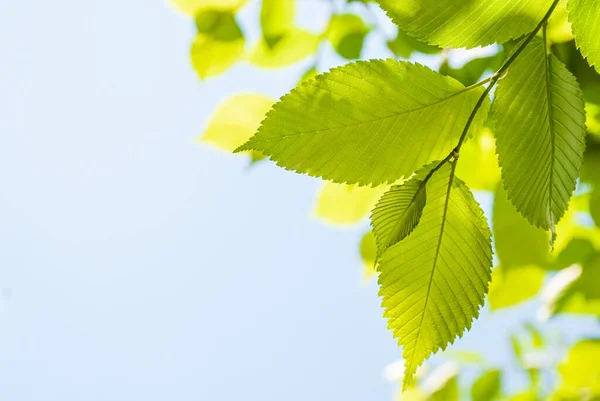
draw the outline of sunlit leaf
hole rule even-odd
[[[548,261],[550,249],[549,242],[549,237],[545,231],[532,226],[516,211],[514,207],[507,199],[506,194],[501,185],[498,184],[494,200],[492,221],[493,221],[494,238],[496,253],[501,263],[505,268],[509,268],[513,266],[533,265],[544,266]]]
[[[284,37],[293,25],[295,12],[295,0],[262,0],[262,5],[260,19],[263,36],[265,42],[269,48],[274,47],[276,43]]]
[[[499,266],[494,269],[488,298],[490,303],[490,307],[495,310],[516,305],[529,299],[535,296],[541,288],[543,283],[546,271],[540,267],[531,265],[522,266],[507,268]]]
[[[499,397],[501,388],[501,380],[502,378],[500,370],[491,370],[486,372],[476,380],[471,389],[471,401],[491,401],[495,400]]]
[[[384,315],[388,320],[388,326],[403,347],[403,355],[406,365],[404,387],[408,387],[417,368],[430,354],[446,347],[471,326],[472,320],[477,317],[489,284],[492,256],[489,230],[482,212],[464,183],[453,177],[453,168],[447,163],[432,175],[426,186],[427,200],[420,222],[408,237],[386,250],[379,263],[379,281]]]
[[[582,54],[587,60],[589,64],[595,67],[597,71],[600,71],[600,42],[598,39],[600,36],[600,24],[597,22],[600,21],[600,7],[597,0],[568,0],[568,11],[569,19],[572,24],[572,29],[575,36],[576,43]]]
[[[192,45],[191,54],[192,63],[199,76],[203,79],[219,75],[228,69],[240,59],[244,50],[245,40],[243,34],[231,12],[208,10],[198,14],[196,18],[196,24],[198,33]]]
[[[329,223],[337,225],[347,225],[357,223],[366,218],[371,210],[375,205],[380,196],[384,193],[387,187],[383,186],[374,188],[332,183],[327,183],[322,188],[317,198],[314,214],[318,217]]]
[[[428,45],[428,44],[418,40],[399,29],[397,35],[394,39],[387,42],[387,45],[390,50],[395,56],[407,59],[411,57],[414,52],[426,54],[439,54],[442,50],[440,47]]]
[[[364,271],[363,275],[364,279],[369,279],[373,277],[377,274],[375,267],[375,262],[377,250],[376,245],[375,238],[371,230],[366,234],[365,234],[361,240],[360,247],[360,252],[364,267]]]
[[[393,182],[403,177],[408,177],[416,170],[434,160],[445,157],[456,145],[474,105],[481,96],[483,89],[479,87],[466,88],[452,78],[444,77],[421,65],[393,60],[374,60],[367,62],[356,62],[332,70],[302,84],[280,100],[269,114],[256,135],[239,150],[258,150],[268,155],[281,166],[288,169],[337,182],[357,183],[363,185]],[[471,126],[472,132],[479,132],[486,117],[488,106],[486,101]]]
[[[400,185],[395,185],[381,197],[373,211],[371,217],[371,222],[376,240],[377,244],[377,258],[379,259],[388,248],[396,244],[406,237],[412,232],[419,222],[426,202],[426,184],[422,180],[424,176],[417,176]]]
[[[559,4],[554,11],[552,17],[548,20],[547,31],[547,37],[550,43],[555,43],[567,42],[574,39],[571,29],[571,25],[567,18],[566,0],[561,0]]]
[[[242,7],[248,0],[168,0],[170,4],[171,4],[181,11],[191,16],[196,16],[197,13],[204,9],[213,9],[229,11],[234,11]]]
[[[493,133],[487,128],[484,128],[470,140],[465,143],[460,152],[460,161],[457,167],[457,174],[472,190],[485,190],[494,191],[500,179],[500,170],[498,164],[498,159],[495,150],[495,141]]]
[[[352,14],[337,14],[332,17],[326,34],[333,47],[340,56],[350,60],[360,58],[365,38],[370,29],[359,16]]]
[[[232,97],[221,103],[210,119],[205,131],[199,139],[227,152],[231,152],[255,133],[261,122],[274,103],[274,100],[263,95],[251,94],[245,94]]]
[[[504,186],[511,202],[530,223],[545,230],[550,230],[555,238],[556,225],[566,212],[582,164],[585,147],[585,118],[583,96],[574,77],[554,56],[547,54],[545,44],[540,40],[534,39],[510,68],[505,78],[500,80],[496,93],[494,115],[497,122],[495,128],[499,158]]]
[[[258,66],[264,68],[279,68],[291,65],[307,57],[315,52],[319,44],[319,36],[299,28],[290,28],[282,37],[270,46],[264,39],[260,40],[249,54],[249,61]]]
[[[467,48],[488,45],[496,42],[501,43],[517,38],[533,30],[536,25],[544,16],[552,4],[552,0],[446,0],[442,1],[436,0],[376,0],[397,25],[413,36],[428,43],[442,47]]]
[[[596,339],[589,339],[578,342],[572,347],[564,361],[560,364],[558,368],[562,381],[560,386],[559,393],[562,397],[568,397],[572,400],[595,400],[600,394],[600,360],[600,340]]]

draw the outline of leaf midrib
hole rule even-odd
[[[419,323],[417,335],[411,358],[411,368],[413,367],[414,361],[414,354],[418,346],[422,329],[424,318],[427,313],[427,308],[430,297],[430,293],[432,286],[433,280],[437,266],[437,263],[440,251],[446,223],[448,209],[452,186],[455,174],[456,164],[456,160],[453,161],[447,189],[445,202],[443,211],[442,220],[438,241],[436,246],[436,250],[429,282],[426,294],[424,309]]]
[[[449,100],[454,97],[473,89],[479,88],[481,85],[476,84],[464,88],[445,97],[437,100],[435,102],[412,109],[392,114],[391,115],[374,119],[353,124],[343,125],[333,128],[327,128],[311,131],[297,132],[293,134],[289,134],[284,136],[278,136],[274,138],[266,138],[262,140],[258,140],[257,142],[262,142],[270,140],[309,134],[313,134],[340,129],[345,129],[373,123],[383,121],[401,116],[405,114],[413,113],[439,104]],[[319,89],[324,90],[324,89],[319,87]]]

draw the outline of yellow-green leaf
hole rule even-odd
[[[483,190],[494,191],[500,179],[500,169],[498,165],[498,158],[495,151],[495,141],[494,136],[489,128],[484,128],[473,138],[465,142],[460,152],[460,161],[457,166],[457,174],[472,190]]]
[[[262,95],[252,94],[242,94],[230,98],[220,104],[212,116],[204,133],[199,139],[227,152],[231,152],[246,141],[255,133],[264,117],[271,108],[275,100]]]
[[[357,223],[364,219],[375,205],[380,196],[384,193],[387,187],[383,186],[373,188],[369,187],[360,187],[355,185],[351,185],[331,183],[326,183],[319,192],[314,213],[318,217],[329,223],[337,225],[348,225]]]
[[[600,36],[600,4],[597,0],[568,0],[567,6],[569,18],[572,24],[572,28],[577,46],[590,65],[594,67],[600,72],[600,42],[598,39]]]
[[[319,44],[320,38],[316,35],[300,28],[291,28],[278,40],[270,46],[264,39],[260,40],[249,54],[249,61],[258,66],[264,68],[281,68],[295,63],[307,57],[316,51]]]
[[[204,9],[213,9],[234,11],[242,7],[248,0],[168,0],[172,5],[182,12],[191,16],[195,16],[200,11]]]
[[[343,57],[350,60],[360,58],[365,38],[370,29],[359,16],[352,14],[339,14],[332,17],[327,31],[327,37],[338,54]]]
[[[563,397],[572,400],[597,400],[600,395],[600,339],[589,339],[578,342],[574,345],[569,352],[565,360],[559,365],[558,369],[562,382],[558,393]]]
[[[203,79],[219,75],[228,69],[240,59],[243,54],[245,42],[243,34],[235,19],[234,15],[230,12],[212,10],[208,10],[199,13],[196,18],[196,24],[198,33],[192,45],[191,54],[192,63],[199,76]]]
[[[375,238],[371,230],[366,234],[365,234],[361,240],[360,247],[360,252],[364,267],[363,278],[367,280],[373,277],[377,274],[375,267],[375,263],[376,255],[377,251]]]
[[[262,0],[262,5],[260,19],[263,36],[265,42],[269,48],[272,48],[278,41],[282,39],[293,25],[295,10],[295,0]]]
[[[545,269],[532,265],[507,268],[500,266],[496,267],[492,274],[492,279],[489,292],[489,300],[491,309],[495,310],[516,305],[533,297],[538,293],[542,286],[545,275]]]

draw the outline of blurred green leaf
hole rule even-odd
[[[317,197],[316,205],[314,211],[314,215],[330,224],[339,225],[348,225],[357,223],[366,218],[375,205],[378,200],[388,187],[386,186],[374,187],[376,188],[362,186],[339,184],[328,182],[321,189]]]
[[[377,274],[374,263],[375,263],[376,255],[377,251],[375,238],[371,230],[368,233],[364,235],[361,241],[360,246],[360,252],[364,267],[364,273],[363,275],[364,279],[369,279],[373,277]]]
[[[468,86],[472,85],[480,81],[484,73],[488,72],[494,72],[500,68],[505,58],[505,53],[502,51],[492,56],[476,58],[468,61],[460,68],[451,68],[447,61],[445,61],[440,68],[440,73],[450,76],[458,80],[465,85]]]
[[[393,40],[387,42],[387,45],[390,50],[395,56],[407,59],[412,56],[413,52],[417,52],[425,54],[438,54],[443,50],[439,47],[430,45],[418,40],[399,29],[397,35]]]
[[[299,28],[292,28],[271,47],[268,43],[263,39],[257,43],[249,55],[249,61],[258,66],[264,68],[281,68],[295,63],[307,57],[316,51],[318,47],[320,39],[318,36]]]
[[[191,54],[192,63],[194,67],[201,79],[212,77],[223,73],[240,59],[243,53],[245,42],[244,36],[235,19],[234,15],[230,12],[212,10],[208,10],[198,14],[196,18],[196,24],[198,33],[192,45]]]
[[[543,310],[543,315],[548,317],[559,313],[586,314],[593,314],[600,316],[600,276],[600,255],[597,254],[589,261],[581,266],[573,266],[563,270],[558,274],[548,283],[544,293],[545,304]]]
[[[493,270],[489,294],[489,301],[491,309],[495,310],[516,305],[533,297],[538,293],[542,286],[546,271],[542,268],[534,265],[518,266],[507,268],[500,265]]]
[[[272,107],[274,100],[263,95],[249,94],[233,96],[220,104],[212,116],[203,135],[198,140],[209,143],[219,149],[231,152],[255,133],[266,114]],[[259,158],[258,154],[254,154],[253,159]]]
[[[430,401],[458,401],[460,396],[459,392],[459,388],[457,376],[453,375],[440,385],[438,389],[437,389],[431,393],[427,400]]]
[[[340,14],[332,16],[326,35],[336,52],[341,56],[349,60],[360,58],[365,38],[370,31],[370,29],[358,15],[352,14]]]
[[[491,370],[486,372],[476,380],[471,389],[471,397],[472,401],[492,401],[496,399],[500,396],[501,384],[501,372],[498,370]]]
[[[497,186],[493,209],[493,219],[492,217],[496,252],[501,264],[507,269],[513,266],[535,265],[540,266],[546,266],[550,250],[549,237],[547,233],[543,230],[532,226],[520,215],[509,201],[501,184]]]
[[[560,270],[575,264],[587,263],[595,253],[595,247],[589,239],[576,237],[569,242],[563,250],[559,253],[557,258],[553,265],[553,268]]]
[[[466,142],[463,146],[460,153],[460,162],[457,166],[456,174],[473,190],[483,190],[494,191],[500,179],[500,169],[498,165],[498,159],[495,150],[495,142],[493,133],[485,126],[480,132]]]
[[[578,342],[572,347],[564,361],[559,365],[558,370],[562,380],[558,393],[560,397],[575,400],[592,400],[600,396],[600,339],[589,339]]]
[[[295,11],[295,0],[263,0],[262,5],[260,19],[263,36],[265,42],[269,48],[274,47],[276,43],[284,37],[289,29],[293,26]]]
[[[600,227],[600,183],[597,183],[595,188],[590,197],[589,211],[597,227]]]
[[[316,67],[314,66],[305,71],[305,72],[300,79],[299,83],[310,80],[312,79],[318,75],[318,71]]]
[[[167,0],[179,10],[191,16],[195,16],[202,10],[209,9],[234,11],[242,7],[248,0]]]

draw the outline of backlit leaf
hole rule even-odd
[[[421,217],[426,201],[426,185],[419,177],[415,177],[401,185],[396,185],[383,195],[372,212],[371,218],[373,230],[377,243],[377,258],[379,259],[388,248],[396,244],[409,235],[417,225]]]
[[[280,40],[285,36],[287,32],[293,25],[295,10],[295,0],[262,0],[262,5],[260,19],[264,40],[268,47],[271,48]]]
[[[428,45],[428,44],[418,40],[399,29],[397,35],[394,39],[387,42],[388,48],[393,52],[395,56],[407,59],[411,57],[414,51],[415,52],[426,54],[439,54],[442,50],[440,47]]]
[[[576,43],[582,54],[587,60],[589,64],[593,66],[600,72],[600,42],[598,39],[600,36],[600,7],[598,0],[568,0],[567,8],[570,22],[572,23],[572,30],[575,37]]]
[[[196,16],[197,13],[204,9],[212,9],[230,11],[234,11],[242,7],[248,0],[168,0],[170,4],[171,4],[181,11],[191,16]]]
[[[289,29],[283,36],[273,43],[267,43],[264,38],[257,43],[249,55],[249,61],[258,66],[264,68],[279,68],[291,65],[307,57],[316,51],[320,40],[318,36],[302,29],[293,27]]]
[[[552,55],[548,55],[544,43],[540,40],[534,39],[509,69],[508,73],[498,84],[494,106],[496,125],[497,148],[504,184],[508,197],[519,212],[533,225],[555,233],[555,226],[565,213],[579,174],[585,148],[585,120],[583,96],[575,79],[562,63]]]
[[[274,103],[272,99],[262,95],[250,94],[233,96],[220,104],[212,116],[203,134],[199,139],[227,152],[231,152],[250,138],[256,131],[264,117]]]
[[[518,213],[514,207],[508,200],[502,185],[498,185],[494,199],[492,218],[494,235],[494,240],[496,252],[501,264],[507,268],[514,266],[533,265],[544,266],[548,261],[550,249],[549,242],[549,237],[546,232],[538,228],[533,227]]]
[[[497,370],[491,370],[486,372],[476,380],[471,389],[471,401],[493,401],[499,397],[501,388],[501,372]]]
[[[333,47],[338,54],[343,57],[350,60],[360,58],[365,38],[370,29],[359,16],[352,14],[339,14],[332,17],[326,34]]]
[[[427,202],[418,225],[410,235],[384,252],[379,264],[379,281],[384,315],[388,320],[388,326],[403,347],[403,355],[405,362],[405,388],[410,385],[417,367],[432,353],[445,348],[466,330],[470,328],[472,320],[477,317],[487,291],[491,272],[492,256],[490,234],[483,213],[465,184],[453,176],[453,167],[446,162],[429,180],[426,185]]]
[[[489,300],[491,309],[495,310],[516,305],[533,297],[538,293],[542,286],[545,275],[545,270],[540,267],[532,265],[507,268],[500,266],[496,267],[492,274],[492,279],[489,292]]]
[[[375,188],[333,183],[326,183],[319,192],[315,209],[314,214],[318,217],[329,223],[339,225],[346,225],[358,223],[367,216],[376,203],[379,198],[386,190],[385,186]]]
[[[413,36],[430,44],[442,47],[467,48],[488,45],[496,42],[501,43],[517,38],[533,30],[536,25],[544,16],[552,4],[552,0],[472,0],[468,1],[460,0],[376,0],[397,25]]]
[[[596,400],[600,395],[600,360],[600,339],[588,339],[576,343],[569,352],[565,359],[558,368],[562,381],[559,391],[560,395],[572,400]]]
[[[192,45],[191,54],[192,63],[199,76],[203,79],[219,75],[228,69],[240,59],[244,50],[245,40],[243,34],[231,12],[208,10],[198,14],[196,18],[196,24],[198,33]]]
[[[362,185],[394,182],[400,178],[409,176],[416,170],[434,160],[443,158],[455,147],[474,106],[484,90],[480,87],[466,88],[454,79],[442,76],[422,65],[392,60],[375,60],[366,62],[351,63],[303,83],[279,101],[268,115],[257,134],[238,150],[259,150],[285,168],[336,182],[358,183]],[[488,106],[487,100],[471,126],[472,132],[479,132],[486,117]]]
[[[375,267],[375,262],[377,250],[375,238],[371,230],[366,234],[365,234],[361,240],[360,247],[360,252],[364,267],[364,273],[363,275],[364,279],[369,279],[377,274]]]
[[[489,128],[484,128],[462,146],[460,153],[460,161],[457,166],[457,170],[456,174],[466,183],[468,187],[474,190],[483,190],[494,191],[500,179],[500,171],[498,163],[498,158],[495,151],[495,139],[493,134]]]

